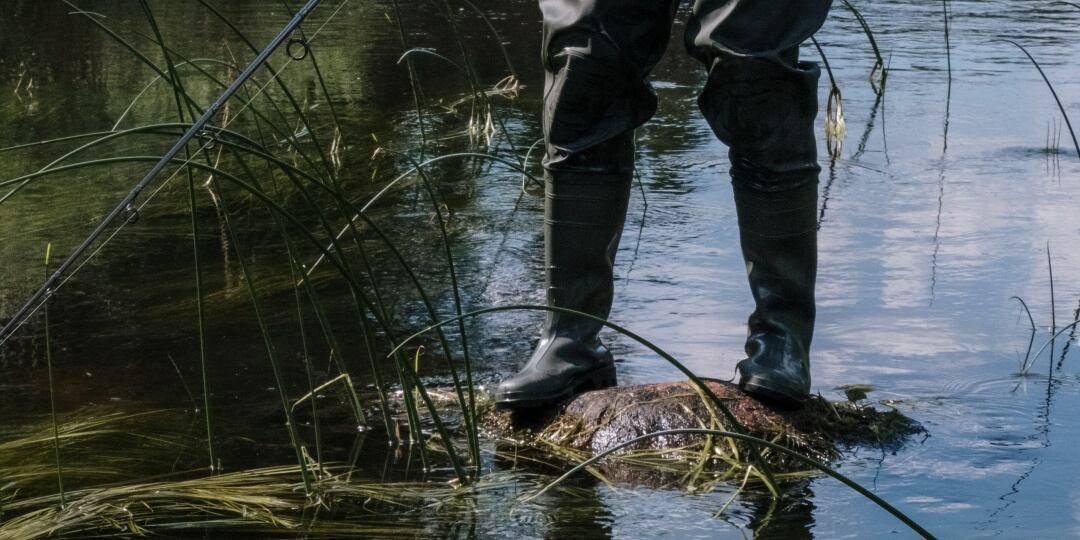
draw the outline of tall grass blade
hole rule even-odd
[[[327,174],[327,179],[332,179],[337,175],[332,161],[316,136],[315,131],[309,121],[303,109],[285,83],[277,76],[272,64],[268,62],[262,63],[295,112],[303,126],[311,136],[312,144],[319,154],[320,159]],[[199,0],[200,4],[205,7],[220,20],[253,52],[259,50],[234,23],[219,10],[206,0]],[[304,45],[309,52],[312,39],[304,39]],[[306,7],[293,16],[295,17],[304,11]],[[337,9],[345,5],[344,1]],[[300,28],[299,23],[294,28]]]
[[[1039,64],[1028,51],[1028,50],[1018,43],[1012,40],[1006,39],[999,39],[995,41],[1001,41],[1013,44],[1023,52],[1029,59],[1038,71],[1049,89],[1065,121],[1067,128],[1074,143],[1074,147],[1077,153],[1078,158],[1080,158],[1080,146],[1068,115],[1057,93],[1049,79]]]
[[[43,305],[44,333],[49,392],[50,409],[53,432],[53,443],[56,467],[56,474],[60,508],[63,509],[65,505],[65,496],[63,480],[63,470],[61,456],[59,427],[57,419],[55,394],[56,395],[53,373],[53,365],[51,339],[48,311],[48,304]],[[51,241],[46,248],[44,263],[44,272],[47,277],[49,271],[49,265],[52,252]]]
[[[460,317],[463,313],[459,287],[450,240],[442,210],[429,177],[423,167],[410,157],[406,157],[417,171],[432,202],[442,238],[445,256],[450,274],[455,313],[458,317],[458,326],[461,343],[466,381],[467,401],[463,397],[452,357],[448,358],[450,363],[455,385],[463,411],[463,416],[466,426],[470,450],[475,472],[479,472],[480,462],[480,455],[475,396],[470,352],[468,346],[468,338],[464,319]]]
[[[200,239],[194,175],[192,167],[184,167],[188,180],[188,189],[193,260],[196,303],[197,341],[204,402],[204,415],[206,427],[209,470],[214,472],[219,465],[214,451],[212,415],[205,345],[205,319],[204,304],[205,298],[202,284],[201,267],[199,253],[199,243]],[[140,0],[140,4],[151,28],[161,46],[175,100],[179,122],[185,121],[183,96],[188,96],[182,85],[181,79],[167,50],[164,46],[165,41],[161,33],[151,9],[145,0]],[[190,162],[192,158],[190,150],[186,144],[184,148],[186,161]],[[191,103],[190,98],[187,102],[190,111]]]
[[[300,288],[296,283],[297,275],[296,265],[291,262],[296,259],[289,253],[291,278],[297,315],[297,328],[301,344],[301,360],[304,366],[311,402],[312,427],[314,431],[316,460],[320,465],[324,463],[322,439],[317,396],[311,356],[309,349],[307,333],[305,327],[305,320]],[[354,413],[357,417],[357,421],[361,421],[360,416],[355,414],[357,411],[354,406]],[[351,389],[351,380],[345,378],[347,384]],[[348,377],[348,374],[341,374],[340,376]],[[293,406],[295,412],[296,402]],[[355,395],[355,391],[351,392]]]
[[[127,117],[131,113],[135,106],[150,89],[165,78],[159,75],[146,84],[140,92],[132,99],[113,125],[111,131],[117,131],[119,127]],[[209,63],[234,69],[240,69],[231,63],[217,59],[207,58],[199,58],[175,63],[173,68],[177,68],[187,65],[195,65],[199,63]]]
[[[942,9],[944,28],[944,32],[945,48],[947,64],[947,89],[946,104],[944,122],[943,145],[943,150],[947,150],[951,101],[952,79],[951,49],[950,40],[950,13],[948,4],[948,0],[942,0]]]
[[[1037,330],[1037,328],[1033,318],[1031,312],[1026,303],[1023,299],[1017,296],[1014,296],[1010,298],[1017,300],[1021,305],[1024,311],[1028,316],[1031,328],[1031,332],[1028,346],[1022,362],[1021,363],[1020,374],[1026,374],[1030,365],[1031,351]]]
[[[1050,342],[1049,378],[1052,382],[1054,365],[1053,357],[1055,356],[1055,340],[1053,336],[1056,332],[1056,306],[1054,284],[1053,270],[1050,247],[1050,244],[1048,240],[1046,251],[1047,255],[1050,295],[1051,327],[1050,332],[1052,336]]]
[[[343,373],[335,377],[320,385],[312,387],[307,394],[295,400],[291,407],[294,410],[306,401],[310,399],[314,402],[317,397],[318,392],[339,384],[350,394],[352,403],[359,403],[359,399],[356,393],[355,385],[348,373]],[[357,407],[352,410],[356,420],[362,425],[366,422],[362,408]]]
[[[1076,338],[1076,323],[1080,322],[1080,303],[1079,301],[1077,307],[1074,311],[1073,316],[1074,322],[1073,327],[1063,347],[1062,353],[1058,362],[1058,370],[1060,371],[1065,360],[1069,352],[1070,346]]]
[[[512,62],[504,40],[493,24],[488,16],[472,2],[468,0],[459,0],[478,15],[487,27],[501,52],[508,69],[510,78],[517,79],[517,73]]]
[[[189,204],[191,220],[193,267],[196,302],[196,315],[198,339],[198,348],[200,371],[202,383],[203,405],[207,437],[207,448],[211,471],[217,470],[221,467],[215,454],[213,428],[213,414],[209,376],[206,354],[205,323],[205,293],[203,288],[199,252],[200,231],[194,181],[189,178],[188,187]]]
[[[827,148],[832,160],[839,159],[843,144],[843,139],[846,133],[846,125],[843,113],[843,102],[841,92],[837,84],[826,55],[819,42],[812,35],[811,40],[818,52],[823,62],[830,82],[830,90],[827,100],[827,109],[825,117],[825,131]]]
[[[543,188],[543,183],[519,164],[501,157],[492,154],[472,152],[460,152],[458,153],[446,154],[431,158],[420,163],[418,167],[413,167],[399,175],[385,185],[375,194],[370,197],[364,204],[350,219],[348,224],[341,228],[333,238],[338,240],[351,230],[356,221],[361,219],[361,215],[369,209],[380,199],[422,167],[446,160],[465,158],[480,158],[505,165],[529,179],[539,187]],[[307,267],[309,276],[324,261],[324,255],[320,255],[314,262]],[[0,183],[0,188],[4,184]]]
[[[1079,319],[1063,327],[1055,333],[1051,335],[1051,338],[1046,341],[1032,356],[1033,359],[1038,358],[1041,353],[1057,338],[1064,334],[1068,330],[1072,330],[1076,328],[1080,325],[1080,319]]]
[[[419,444],[420,454],[423,465],[426,471],[429,463],[427,456],[425,439],[422,429],[419,410],[413,398],[414,393],[410,390],[413,386],[412,380],[405,372],[407,361],[401,353],[397,353],[394,358],[397,373],[402,390],[402,396],[408,419],[408,425],[410,432],[410,443],[414,442]],[[392,343],[397,343],[396,333],[392,329],[390,314],[382,297],[381,288],[376,281],[376,276],[366,251],[360,241],[358,233],[354,231],[353,236],[360,253],[362,262],[371,287],[374,303],[371,309],[378,320],[384,321],[383,330],[388,340]],[[370,359],[373,372],[377,372],[376,356],[372,356]]]
[[[842,0],[843,4],[849,9],[856,18],[860,25],[870,44],[876,59],[873,67],[869,76],[870,83],[876,94],[880,95],[884,92],[887,76],[887,69],[874,35],[869,25],[859,10],[847,0]]]
[[[296,453],[297,462],[300,467],[307,493],[312,494],[312,481],[301,443],[285,386],[286,382],[282,373],[279,360],[259,304],[257,292],[254,287],[254,278],[245,261],[242,246],[232,225],[226,200],[223,191],[217,188],[217,195],[223,208],[222,216],[225,222],[225,228],[228,233],[230,241],[236,254],[242,277],[249,295],[255,319],[260,333],[282,407],[286,420],[286,426],[291,443]],[[218,179],[214,175],[213,182],[216,188]]]
[[[411,57],[403,57],[406,62],[409,78],[411,91],[417,116],[420,139],[420,159],[423,160],[427,149],[427,135],[426,131],[423,98],[417,76],[416,70]],[[397,25],[399,37],[403,49],[407,51],[409,47],[398,0],[393,0],[392,4],[394,12],[394,17]]]

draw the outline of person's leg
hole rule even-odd
[[[676,4],[675,0],[540,0],[544,21],[543,62],[546,70],[544,128],[546,144],[545,264],[548,305],[608,318],[613,298],[613,264],[627,209],[634,158],[633,130],[653,115],[657,101],[645,79],[666,48]],[[602,325],[592,320],[548,312],[538,346],[521,371],[496,387],[495,401],[503,406],[530,407],[552,404],[588,387],[599,388],[616,384],[612,355],[597,337]]]
[[[798,46],[822,25],[832,0],[697,0],[686,38],[688,50],[706,65],[710,76],[698,102],[716,137],[729,146],[732,181],[740,229],[740,239],[755,308],[748,321],[747,358],[738,363],[741,389],[791,406],[807,398],[810,387],[809,352],[815,320],[816,232],[817,179],[820,168],[817,163],[814,124],[817,112],[817,83],[821,72],[814,63],[798,61]]]

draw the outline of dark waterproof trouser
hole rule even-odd
[[[686,50],[705,65],[709,75],[698,104],[718,138],[730,147],[734,181],[766,190],[787,189],[818,173],[813,126],[817,111],[816,87],[820,72],[816,64],[798,61],[798,46],[815,32],[825,20],[832,0],[696,0],[685,36]],[[624,135],[653,116],[658,102],[646,78],[665,52],[679,0],[539,0],[544,21],[543,62],[546,70],[544,128],[548,145],[545,166],[552,171],[624,172],[633,169],[632,153],[619,151],[589,152],[591,148]]]
[[[709,76],[699,97],[699,107],[717,137],[728,146],[743,252],[756,309],[748,321],[747,359],[738,365],[745,384],[783,398],[798,399],[809,390],[808,353],[814,325],[814,285],[816,270],[816,187],[819,170],[814,133],[820,69],[812,62],[799,62],[799,46],[822,26],[832,0],[696,0],[685,36],[686,50],[703,63]],[[653,116],[658,102],[646,78],[665,52],[679,0],[539,0],[544,20],[543,61],[546,69],[544,123],[547,151],[544,162],[549,174],[549,201],[587,199],[560,195],[560,190],[573,191],[577,184],[610,180],[629,190],[629,175],[633,169],[633,130]],[[555,238],[561,222],[549,222],[549,251],[566,243],[564,258],[581,258],[581,267],[597,266],[591,273],[557,261],[549,253],[549,302],[606,317],[611,301],[611,253],[605,258],[581,256],[586,250]],[[582,286],[568,273],[603,276],[606,285],[589,292],[574,292],[569,285]],[[625,203],[596,206],[597,213],[625,212]],[[549,333],[562,333],[559,317],[548,314]],[[590,328],[568,334],[594,336],[600,326],[584,324]],[[621,214],[614,223],[621,229]]]

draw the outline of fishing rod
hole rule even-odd
[[[191,140],[204,130],[206,126],[222,107],[254,74],[270,56],[294,31],[323,0],[309,0],[305,4],[226,89],[204,112],[200,118],[194,123],[113,209],[104,218],[89,235],[59,266],[40,287],[22,306],[0,330],[0,346],[25,322],[27,317],[52,296],[55,286],[69,269],[78,262],[81,257],[119,216],[128,212],[133,202],[146,187],[186,146]]]

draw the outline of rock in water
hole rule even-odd
[[[580,394],[561,407],[545,411],[516,411],[494,410],[489,416],[488,427],[498,435],[520,439],[533,438],[542,442],[579,450],[602,452],[630,439],[653,432],[683,428],[729,429],[720,411],[715,410],[711,401],[692,382],[686,381],[611,388]],[[830,402],[819,396],[813,396],[799,409],[789,410],[773,407],[745,393],[732,383],[706,379],[705,384],[720,398],[751,435],[781,444],[810,457],[825,460],[836,457],[843,447],[867,445],[895,449],[909,436],[923,431],[920,425],[893,409],[883,410],[873,406],[851,402]],[[672,435],[648,439],[637,444],[632,450],[677,448],[701,442],[701,435]],[[779,467],[805,468],[776,454],[771,460]]]

